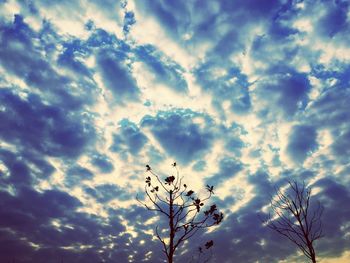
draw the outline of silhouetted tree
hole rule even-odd
[[[175,162],[173,166],[177,174],[169,176],[162,180],[158,174],[154,173],[150,166],[146,164],[146,169],[149,174],[146,178],[145,185],[145,191],[148,202],[141,202],[137,196],[137,200],[149,210],[154,211],[165,217],[168,223],[169,227],[163,231],[159,231],[159,226],[156,226],[155,231],[156,237],[161,243],[163,247],[162,251],[165,253],[168,263],[172,263],[176,250],[187,240],[194,236],[198,230],[218,225],[223,221],[223,214],[218,211],[217,207],[214,203],[204,211],[205,203],[214,193],[214,187],[207,185],[206,188],[208,195],[202,199],[195,195],[195,191],[188,189],[187,185],[182,182],[183,178],[179,176],[179,172]],[[210,249],[215,243],[211,240],[205,243],[205,249]],[[202,246],[198,249],[202,254]]]
[[[291,182],[289,180],[287,189],[282,190],[280,189],[276,190],[275,196],[271,198],[270,205],[270,211],[268,219],[265,222],[267,226],[282,235],[286,237],[296,245],[302,251],[304,255],[314,263],[316,263],[316,253],[314,247],[314,242],[323,236],[321,217],[324,210],[319,201],[315,206],[311,205],[310,199],[311,197],[311,188],[306,187],[304,181],[302,184],[295,181]]]

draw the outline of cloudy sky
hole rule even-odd
[[[153,237],[153,230],[159,218],[139,205],[134,196],[143,194],[146,163],[165,177],[172,172],[171,163],[176,162],[188,185],[198,191],[208,183],[215,185],[215,200],[225,215],[223,224],[210,233],[202,233],[183,248],[182,262],[186,262],[201,241],[214,239],[213,262],[303,262],[303,257],[289,241],[262,226],[259,216],[263,212],[275,187],[283,186],[287,180],[303,180],[314,189],[312,199],[321,201],[324,207],[323,222],[325,237],[315,245],[321,263],[346,262],[350,255],[350,110],[350,15],[349,2],[345,0],[272,0],[222,1],[108,0],[100,1],[0,0],[0,262],[85,262],[162,262],[161,246]]]

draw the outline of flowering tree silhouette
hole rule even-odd
[[[164,180],[161,180],[159,175],[154,172],[149,165],[145,165],[148,175],[145,181],[145,191],[148,202],[141,201],[137,196],[136,199],[150,211],[154,211],[165,217],[168,222],[169,228],[159,231],[159,226],[156,226],[155,231],[156,237],[161,243],[163,248],[162,250],[166,256],[168,263],[172,263],[176,251],[184,242],[192,237],[201,229],[212,227],[221,223],[223,219],[223,214],[218,211],[217,207],[214,203],[204,211],[205,202],[211,198],[214,193],[213,186],[206,185],[207,196],[202,199],[195,195],[195,191],[188,189],[187,185],[183,183],[183,177],[180,176],[175,162],[172,166],[175,170],[177,174],[166,177]],[[211,240],[205,243],[204,249],[210,249],[215,243]],[[203,253],[202,247],[200,247],[198,252]]]
[[[276,196],[270,200],[270,211],[268,219],[265,222],[269,228],[284,236],[294,243],[302,251],[304,255],[314,263],[316,263],[316,253],[314,247],[314,242],[323,236],[321,218],[323,211],[323,209],[319,201],[317,206],[311,206],[310,200],[311,194],[311,188],[306,187],[305,183],[292,182],[288,181],[289,186],[286,191],[276,190]]]

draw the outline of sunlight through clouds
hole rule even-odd
[[[148,200],[144,190],[147,164],[164,179],[175,173],[171,166],[175,162],[188,187],[201,197],[207,195],[206,185],[214,186],[213,202],[224,212],[224,220],[219,226],[198,234],[192,241],[187,240],[176,255],[178,262],[187,262],[205,239],[214,241],[211,262],[294,262],[301,262],[304,256],[286,240],[270,231],[260,220],[267,215],[267,208],[274,189],[285,185],[288,180],[303,181],[313,189],[312,198],[320,200],[324,208],[323,221],[324,237],[315,243],[318,260],[322,263],[345,262],[349,255],[350,190],[347,186],[350,181],[350,114],[348,108],[350,96],[350,38],[350,4],[346,1],[293,1],[271,0],[232,1],[228,0],[199,1],[125,0],[121,1],[51,0],[25,1],[0,0],[0,261],[5,262],[120,262],[162,262],[162,246],[155,235],[155,225],[166,228],[168,223],[158,214],[148,210],[135,199]]]

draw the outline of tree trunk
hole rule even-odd
[[[316,254],[312,245],[311,246],[310,248],[309,248],[311,256],[312,263],[316,263]]]
[[[310,238],[306,237],[308,249],[311,257],[310,258],[312,262],[312,263],[316,263],[316,255],[312,242],[308,239]]]
[[[171,190],[170,191],[169,213],[169,227],[170,231],[169,236],[170,241],[169,246],[169,250],[168,263],[173,263],[174,249],[174,238],[175,234],[174,223],[174,219],[173,200],[173,194]]]

